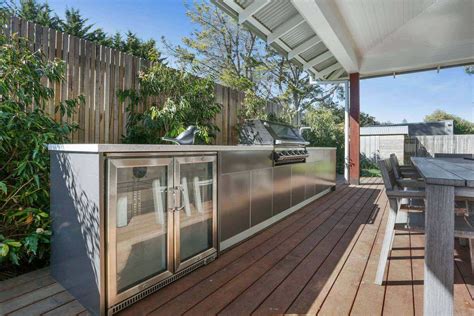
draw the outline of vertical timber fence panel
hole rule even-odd
[[[118,100],[116,93],[120,90],[140,87],[137,78],[138,72],[150,66],[150,62],[140,58],[46,27],[15,17],[11,17],[9,23],[3,26],[1,32],[10,35],[15,34],[28,39],[32,50],[42,52],[47,60],[59,59],[64,61],[66,67],[63,82],[55,84],[42,80],[46,86],[53,88],[55,96],[46,106],[44,110],[57,121],[67,119],[54,112],[56,107],[62,101],[82,95],[85,103],[77,109],[70,121],[78,124],[80,129],[71,135],[71,141],[75,143],[120,143],[123,136],[126,132],[127,113],[126,108],[128,104]],[[214,122],[219,130],[213,143],[217,144],[236,144],[238,140],[237,130],[238,118],[244,99],[244,93],[215,83],[215,101],[222,106],[222,111],[216,115]],[[277,104],[269,104],[267,109],[277,115],[281,110]],[[147,104],[139,104],[139,111],[147,110]]]

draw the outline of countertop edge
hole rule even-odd
[[[216,151],[227,151],[250,150],[273,150],[273,146],[269,145],[252,145],[248,146],[244,145],[158,145],[126,144],[48,144],[48,150],[54,152],[78,152],[89,153],[136,152],[182,152],[205,151],[209,152]],[[332,150],[337,148],[333,147],[307,147],[307,149]]]

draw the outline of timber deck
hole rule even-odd
[[[366,178],[359,187],[339,184],[337,190],[312,203],[255,236],[220,255],[218,259],[138,302],[120,313],[122,315],[187,315],[214,314],[232,315],[296,313],[330,315],[423,315],[423,280],[424,236],[419,233],[397,232],[383,286],[373,284],[388,211],[387,201],[380,179]],[[68,315],[87,314],[83,307],[49,275],[47,268],[0,282],[0,315]],[[457,244],[455,254],[455,315],[474,315],[474,277],[471,273],[468,249]]]

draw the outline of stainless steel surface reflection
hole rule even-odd
[[[249,237],[267,226],[275,216],[313,198],[318,194],[335,185],[335,149],[317,148],[308,148],[309,155],[307,162],[284,165],[272,166],[271,157],[264,151],[249,151],[244,153],[239,151],[218,152],[219,169],[218,176],[218,197],[219,239],[220,243],[226,240],[226,247],[244,238]]]

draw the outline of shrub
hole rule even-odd
[[[344,128],[343,123],[338,123],[337,118],[331,109],[324,107],[319,107],[317,108],[312,108],[308,110],[305,116],[304,124],[312,128],[309,130],[305,130],[303,135],[306,140],[310,142],[310,146],[321,147],[336,147],[337,171],[339,173],[344,173]]]
[[[127,134],[123,136],[123,143],[148,144],[162,143],[161,136],[175,137],[190,125],[195,125],[199,128],[198,141],[209,143],[219,128],[211,122],[220,110],[220,106],[215,103],[214,84],[211,80],[194,77],[183,71],[172,69],[161,63],[156,63],[150,68],[139,74],[140,89],[136,90],[122,90],[118,94],[120,100],[129,102],[127,109],[128,114],[127,127]],[[143,113],[137,110],[140,104],[151,104]]]
[[[24,270],[31,264],[39,265],[48,261],[50,236],[49,201],[49,156],[46,143],[67,143],[69,134],[78,126],[64,122],[56,122],[44,112],[44,107],[54,96],[54,91],[43,83],[48,79],[52,83],[63,80],[64,64],[59,60],[47,61],[41,51],[31,52],[27,40],[15,37],[10,38],[0,34],[0,201],[0,261],[4,268],[13,264]],[[68,100],[58,105],[55,109],[64,117],[69,117],[73,112],[75,107],[83,98]]]

